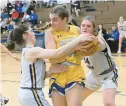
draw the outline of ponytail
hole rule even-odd
[[[15,46],[15,42],[13,34],[14,30],[14,28],[10,33],[9,38],[8,36],[8,41],[7,48],[10,50],[14,50]]]

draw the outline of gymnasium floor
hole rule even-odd
[[[1,62],[0,81],[1,91],[4,96],[9,98],[10,99],[9,103],[5,106],[22,106],[19,104],[18,97],[18,92],[20,76],[21,69],[20,64],[20,62],[18,62],[10,57],[4,53],[2,53],[1,56]],[[113,57],[119,69],[120,78],[119,79],[119,85],[117,90],[116,101],[117,106],[126,106],[126,76],[126,54],[115,54]],[[95,93],[90,96],[83,102],[83,106],[103,106],[102,103],[101,93],[100,90],[99,91]],[[51,100],[48,96],[48,79],[47,79],[45,84],[45,88],[43,89],[45,96],[51,105],[52,106],[52,104]],[[14,53],[15,55],[20,57],[20,54],[16,53]],[[85,68],[85,73],[87,73],[86,69]],[[47,65],[49,66],[48,63]]]

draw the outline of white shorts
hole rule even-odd
[[[126,39],[126,31],[120,31],[120,35],[118,36],[122,37],[125,37]]]
[[[118,71],[116,68],[115,70],[103,75],[96,75],[98,76],[93,75],[92,71],[89,71],[86,77],[86,87],[90,89],[95,91],[101,88],[103,90],[110,88],[116,88],[118,84],[117,80],[118,82]]]
[[[42,91],[43,90],[38,90],[24,89],[20,88],[19,91],[19,99],[21,106],[50,106],[47,100],[45,100],[44,95]]]

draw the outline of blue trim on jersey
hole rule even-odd
[[[31,83],[32,89],[33,87],[33,79],[32,74],[32,70],[31,63],[29,66],[30,72]]]
[[[117,81],[118,77],[118,69],[116,68],[113,70],[114,76],[112,79],[115,84],[118,85]]]
[[[66,85],[65,88],[62,87],[57,84],[58,83],[53,82],[53,83],[50,88],[49,91],[49,96],[51,96],[53,92],[53,90],[57,90],[60,94],[64,96],[65,94],[65,90],[66,92],[68,88],[68,90],[71,88],[75,85],[77,84],[81,84],[82,88],[85,88],[85,83],[81,81],[73,81],[75,82],[71,82]],[[53,78],[49,79],[52,80],[50,79],[55,80],[57,79]],[[85,78],[82,78],[82,80],[85,80]]]
[[[35,88],[37,88],[37,86],[36,83],[37,85],[36,80],[36,73],[35,68],[35,64],[33,62],[33,68],[34,72],[35,84]]]
[[[67,88],[65,89],[69,88],[75,84],[75,82],[70,82],[72,83],[68,83],[65,88]]]
[[[54,82],[51,86],[51,88],[49,90],[49,94],[50,96],[53,92],[53,90],[57,90],[60,94],[61,92],[61,95],[65,95],[65,88],[64,88],[60,86],[56,83]]]
[[[38,95],[36,90],[32,89],[32,92],[36,102],[37,102],[38,106],[44,106],[41,101],[39,97],[39,95]]]
[[[36,84],[36,76],[35,67],[34,63],[29,65],[30,70],[30,74],[31,80],[32,88],[36,88],[37,87]]]
[[[73,81],[75,82],[71,82],[66,85],[65,90],[66,91],[70,89],[77,84],[81,84],[82,88],[85,88],[85,83],[80,81]],[[84,80],[86,79],[81,79]]]

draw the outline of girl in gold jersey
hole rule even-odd
[[[68,66],[68,70],[65,72],[64,72],[57,74],[52,74],[51,78],[50,79],[50,86],[49,93],[52,99],[53,103],[54,106],[82,106],[83,96],[83,89],[85,86],[85,77],[84,72],[81,66],[81,56],[80,56],[78,51],[76,51],[69,54],[69,55],[63,58],[55,59],[50,60],[51,64],[54,64],[59,63],[59,64]],[[46,48],[48,48],[55,49],[60,47],[77,38],[80,34],[80,30],[78,27],[70,25],[67,24],[69,17],[68,12],[64,7],[60,6],[56,6],[51,10],[50,15],[51,22],[52,28],[48,29],[45,34],[45,42]],[[97,40],[94,38],[92,41],[87,43],[88,46],[90,43],[90,50],[88,47],[88,55],[89,55],[94,52],[97,48],[97,47],[93,42],[93,40]],[[87,51],[83,52],[85,54],[86,52]]]

